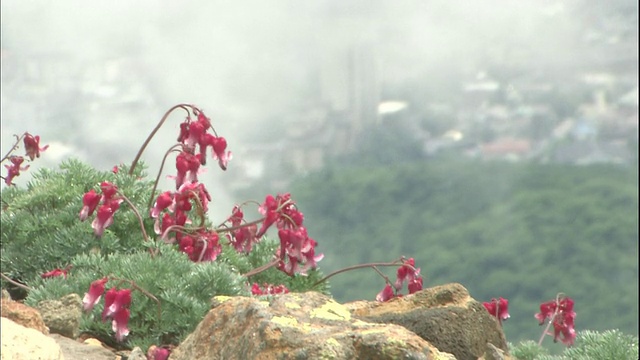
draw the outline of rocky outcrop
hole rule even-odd
[[[367,301],[362,301],[346,304],[354,317],[364,321],[383,324],[396,324],[404,327],[431,343],[441,351],[453,354],[459,360],[475,360],[484,355],[487,350],[487,344],[491,344],[505,352],[509,349],[503,333],[497,321],[487,312],[482,304],[471,298],[468,292],[462,285],[454,283],[441,286],[432,287],[404,297],[396,298],[384,303]]]
[[[237,297],[217,297],[213,299],[213,308],[190,336],[174,350],[170,360],[201,359],[411,359],[510,360],[506,339],[498,323],[479,302],[470,297],[468,291],[459,284],[450,284],[423,290],[411,295],[385,302],[361,301],[341,305],[324,295],[314,292],[281,295],[257,298]]]
[[[170,360],[223,359],[377,359],[454,359],[452,355],[441,352],[423,339],[398,325],[368,323],[354,318],[346,307],[317,292],[307,292],[257,298],[241,297],[214,297],[214,306],[192,334],[171,353]]]
[[[45,324],[40,313],[35,309],[19,302],[13,301],[9,298],[4,298],[0,301],[1,313],[3,318],[7,318],[18,324],[38,331],[45,335],[49,334],[49,330]]]
[[[25,327],[4,316],[0,318],[1,338],[1,359],[24,360],[38,359],[43,360],[65,360],[60,347],[55,340],[42,333],[41,331]]]

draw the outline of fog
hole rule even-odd
[[[259,135],[267,134],[277,140],[278,134],[262,130],[272,128],[280,120],[321,103],[338,110],[347,106],[345,57],[350,48],[362,43],[371,48],[380,100],[407,100],[395,98],[417,84],[427,86],[437,98],[438,88],[444,93],[464,77],[472,78],[489,65],[497,69],[507,65],[540,70],[548,66],[568,66],[590,56],[585,41],[585,31],[607,7],[582,1],[544,1],[538,0],[466,2],[434,1],[237,1],[164,1],[108,2],[64,0],[55,1],[2,1],[3,98],[2,105],[2,150],[9,148],[12,134],[28,131],[42,134],[44,142],[53,145],[41,163],[56,162],[65,157],[75,156],[107,169],[114,163],[131,161],[138,147],[167,108],[182,102],[199,105],[211,117],[218,133],[228,138],[230,150],[240,154],[242,148],[266,140]],[[67,67],[82,66],[125,58],[134,59],[135,65],[111,77],[123,87],[132,89],[143,82],[142,92],[153,106],[135,118],[125,116],[117,102],[96,104],[92,113],[75,114],[77,86],[108,99],[110,91],[97,82],[93,91],[89,72],[56,90],[60,101],[44,101],[19,87],[6,85],[13,73],[4,65],[15,59],[35,57],[41,62],[60,61]],[[152,143],[144,158],[153,170],[159,163],[159,157],[174,140],[180,115],[176,115]],[[219,200],[228,209],[231,200],[217,184],[218,169],[210,169],[205,181],[220,189]],[[635,2],[615,1],[616,6],[637,9]],[[64,120],[74,116],[82,119],[78,122]],[[241,162],[237,156],[232,162]]]

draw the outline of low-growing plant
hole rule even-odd
[[[634,360],[639,358],[638,344],[638,337],[624,334],[618,330],[597,331],[585,330],[577,332],[575,340],[575,346],[566,348],[561,354],[555,355],[550,355],[547,349],[543,347],[539,344],[531,340],[522,342],[516,345],[509,344],[510,352],[511,356],[519,360],[589,360],[593,359],[604,360]]]

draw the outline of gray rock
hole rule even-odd
[[[135,347],[131,352],[128,358],[128,360],[147,360],[146,354],[143,352],[141,348],[137,347]]]
[[[75,294],[69,294],[57,300],[44,300],[38,303],[36,307],[40,312],[45,323],[49,329],[50,333],[59,334],[69,338],[74,339],[78,336],[80,320],[82,315],[82,301],[79,295]]]
[[[57,334],[52,334],[48,336],[57,343],[61,349],[65,360],[115,360],[116,356],[113,352],[100,346],[84,344],[79,342]]]

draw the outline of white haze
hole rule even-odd
[[[88,117],[74,135],[44,139],[52,145],[50,154],[63,152],[102,166],[118,162],[129,162],[146,136],[166,109],[177,103],[186,102],[201,106],[212,119],[218,133],[227,137],[232,151],[256,140],[241,135],[270,126],[270,121],[317,100],[317,74],[343,64],[339,59],[345,47],[359,41],[376,43],[382,87],[418,81],[446,87],[449,75],[478,72],[489,58],[494,62],[517,60],[533,65],[577,61],[582,51],[582,33],[586,25],[582,1],[517,0],[459,1],[440,0],[426,1],[337,0],[225,1],[186,0],[180,1],[140,0],[136,1],[36,0],[3,0],[2,5],[2,48],[16,53],[35,54],[66,53],[79,60],[117,57],[137,54],[152,77],[155,91],[162,101],[155,112],[148,114],[137,123],[119,122],[116,116],[107,123]],[[8,118],[2,117],[2,151],[8,148],[12,134],[24,131],[52,133],[44,128],[60,127],[60,123],[33,123],[30,118]],[[146,157],[160,156],[175,139],[178,120],[173,119],[172,125],[162,130]],[[211,190],[226,212],[233,202],[216,183],[224,176],[211,166],[207,178],[215,188]],[[105,144],[112,144],[110,156],[105,154]],[[54,150],[56,143],[64,144],[63,150]],[[156,170],[159,159],[148,163]],[[86,146],[93,139],[101,146]],[[3,103],[3,112],[12,105]]]

